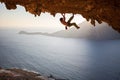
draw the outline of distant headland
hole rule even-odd
[[[111,26],[110,26],[106,23],[103,22],[102,24],[98,24],[96,21],[96,26],[95,27],[88,22],[86,21],[84,22],[80,24],[79,23],[80,29],[70,28],[67,30],[63,30],[52,33],[48,33],[36,32],[32,32],[20,31],[19,34],[34,35],[40,35],[51,36],[58,37],[73,38],[81,38],[86,39],[101,40],[109,40],[113,39],[111,40],[116,39],[120,39],[120,33],[116,32],[118,31],[113,30]]]

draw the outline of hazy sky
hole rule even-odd
[[[63,27],[65,26],[61,24],[59,20],[60,17],[63,17],[59,14],[58,14],[54,17],[48,13],[46,12],[47,13],[42,13],[41,15],[36,17],[33,15],[27,12],[26,12],[24,8],[20,6],[19,7],[18,5],[16,10],[7,10],[5,7],[5,5],[0,3],[0,27],[4,28],[8,27],[6,28],[17,28],[28,29],[40,31],[47,32],[52,32],[61,30],[66,29]],[[86,20],[81,16],[77,14],[72,21],[72,22],[76,22],[78,24]],[[68,19],[71,15],[72,14],[67,14],[66,18]]]

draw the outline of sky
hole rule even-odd
[[[30,13],[25,11],[24,7],[20,6],[17,6],[17,9],[13,10],[7,10],[4,4],[3,3],[1,4],[0,2],[0,28],[13,28],[24,29],[36,31],[47,32],[53,32],[62,30],[66,29],[63,27],[65,26],[61,24],[59,20],[62,17],[61,14],[57,13],[59,14],[55,14],[57,15],[54,17],[48,13],[47,12],[43,13],[39,16],[35,17],[32,13],[31,15]],[[82,15],[76,14],[73,20],[72,21],[72,22],[76,22],[78,24],[83,22],[84,21],[86,20],[81,16]],[[70,18],[69,17],[73,14],[66,14],[66,20]]]

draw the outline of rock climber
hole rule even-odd
[[[65,27],[66,31],[68,27],[75,26],[78,30],[80,27],[75,23],[71,23],[71,22],[74,17],[74,13],[67,22],[66,21],[65,14],[62,14],[63,18],[60,18],[60,22],[64,25],[65,25]]]

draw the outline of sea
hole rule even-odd
[[[92,40],[69,38],[55,37],[39,35],[32,35],[18,34],[19,30],[0,29],[0,67],[5,68],[17,68],[24,69],[37,72],[41,74],[42,75],[47,76],[52,75],[58,78],[62,78],[72,80],[120,80],[120,40]]]

